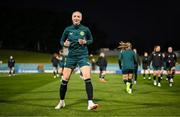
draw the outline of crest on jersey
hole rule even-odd
[[[83,32],[82,30],[80,33],[81,36],[84,36],[85,34],[84,30]]]
[[[68,33],[71,35],[74,33],[72,32]]]

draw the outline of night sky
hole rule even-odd
[[[103,42],[104,47],[108,47],[112,49],[117,47],[119,41],[129,41],[133,43],[134,47],[141,51],[151,51],[154,45],[158,44],[161,45],[164,50],[169,46],[175,47],[175,51],[180,49],[179,44],[180,43],[179,38],[180,38],[179,34],[180,8],[178,2],[163,0],[165,1],[152,0],[148,1],[144,0],[125,0],[121,1],[115,0],[108,1],[92,0],[82,0],[84,1],[76,0],[28,0],[25,1],[21,0],[5,0],[0,2],[0,6],[6,8],[36,9],[49,11],[54,12],[66,12],[70,14],[72,11],[77,10],[81,11],[83,14],[83,23],[87,24],[86,20],[87,21],[94,24],[98,29],[105,33],[106,37],[97,43],[102,46]],[[88,24],[88,25],[91,30],[91,24]],[[66,20],[70,20],[71,16]],[[60,34],[63,32],[59,32]]]

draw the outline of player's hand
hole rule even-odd
[[[82,45],[86,44],[86,40],[82,39],[78,39],[79,44]]]
[[[56,59],[60,60],[60,57],[58,56],[56,56]]]
[[[164,67],[161,67],[161,70],[164,70]]]
[[[64,42],[64,46],[67,47],[71,46],[70,45],[70,43],[68,39]]]

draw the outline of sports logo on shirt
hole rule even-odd
[[[68,33],[71,35],[74,33],[72,32]]]
[[[83,32],[82,30],[80,33],[81,36],[84,36],[85,34],[84,30]]]

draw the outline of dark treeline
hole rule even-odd
[[[0,11],[0,48],[11,49],[17,49],[24,50],[37,51],[51,53],[59,50],[61,47],[59,43],[60,38],[65,27],[71,25],[71,13],[69,12],[56,12],[43,10],[35,9],[23,9],[11,8],[13,9],[5,8],[1,8]],[[90,52],[96,52],[97,49],[105,46],[105,43],[103,44],[101,43],[106,41],[101,41],[107,39],[107,35],[103,31],[99,30],[95,23],[92,22],[88,19],[84,19],[83,24],[88,26],[91,30],[94,38],[95,43],[94,44],[90,46]]]

